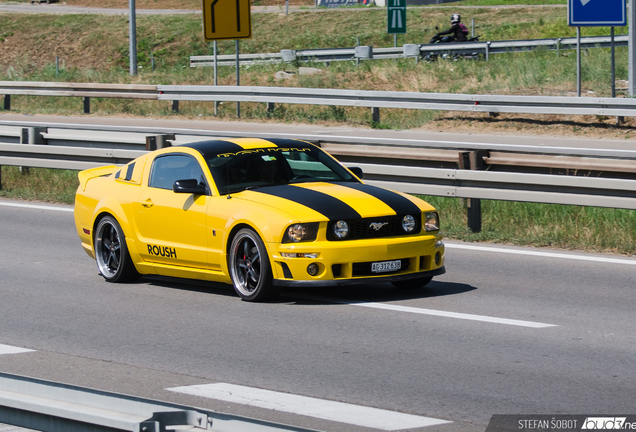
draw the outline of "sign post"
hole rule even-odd
[[[626,0],[568,0],[568,22],[569,26],[577,26],[577,88],[578,96],[580,96],[581,77],[580,64],[580,27],[585,26],[612,27],[612,45],[613,43],[613,28],[616,26],[625,26],[627,22],[626,4]],[[631,50],[632,41],[630,37],[630,90],[632,87],[632,59]],[[612,78],[614,75],[614,52],[612,49]],[[615,88],[614,77],[611,88]]]
[[[215,85],[217,84],[216,75],[217,66],[216,61],[216,41],[226,39],[235,39],[236,61],[236,85],[240,86],[239,39],[252,38],[251,17],[251,7],[250,0],[203,0],[203,36],[205,41],[215,41]],[[240,117],[240,102],[237,102],[237,117]],[[216,114],[216,101],[215,103],[215,116]]]
[[[135,0],[129,0],[129,71],[131,76],[137,76],[137,54],[136,31],[136,11]]]
[[[628,55],[629,61],[629,96],[633,98],[636,94],[636,66],[635,62],[636,56],[636,5],[634,0],[630,0],[629,17]]]
[[[394,45],[397,46],[397,34],[406,34],[406,0],[387,0],[387,34],[394,34]]]

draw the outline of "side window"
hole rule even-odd
[[[205,183],[205,178],[202,170],[197,160],[188,155],[176,154],[170,154],[158,157],[154,160],[149,181],[149,186],[152,187],[171,190],[173,189],[173,183],[178,180],[195,179],[201,183]]]

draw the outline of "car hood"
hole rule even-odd
[[[300,221],[347,220],[410,213],[416,214],[426,209],[415,203],[426,206],[424,202],[414,197],[365,184],[354,182],[345,182],[333,183],[313,182],[290,185],[273,186],[240,192],[240,198],[274,207],[291,215]]]

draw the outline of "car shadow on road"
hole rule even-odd
[[[381,302],[420,299],[462,294],[478,289],[471,285],[460,283],[437,281],[432,281],[427,286],[419,288],[395,288],[389,283],[320,288],[307,288],[282,291],[279,301],[283,302],[287,299],[294,299],[296,304],[327,304],[353,302]]]
[[[145,275],[136,283],[146,283],[153,286],[208,294],[217,295],[228,297],[238,297],[232,286],[228,284],[192,279],[165,277],[167,276]]]
[[[468,284],[439,281],[434,280],[424,287],[418,288],[396,288],[388,283],[375,283],[345,286],[315,288],[311,287],[305,288],[284,289],[278,298],[267,303],[314,305],[356,302],[369,302],[374,303],[440,297],[452,295],[458,295],[478,289]],[[173,278],[153,275],[144,277],[136,283],[145,283],[160,287],[230,297],[238,297],[233,288],[227,284],[185,279]]]

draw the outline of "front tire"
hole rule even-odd
[[[95,231],[94,244],[96,261],[100,274],[109,282],[126,282],[136,279],[140,276],[135,268],[127,248],[125,236],[121,227],[117,221],[109,215],[102,218],[99,222]]]
[[[273,279],[271,267],[267,251],[263,242],[254,230],[246,228],[237,232],[233,239],[230,249],[228,264],[233,285],[236,292],[243,300],[256,302],[268,300],[277,296],[279,292],[277,288],[273,286]]]

